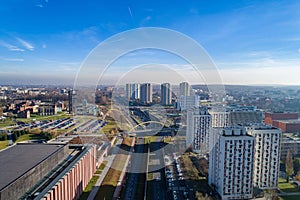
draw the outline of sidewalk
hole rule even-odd
[[[107,161],[107,163],[105,167],[102,171],[98,180],[94,186],[87,200],[94,200],[95,197],[107,173],[110,168],[112,163],[115,158],[115,157],[117,154],[119,149],[114,147],[113,147],[111,155],[106,157],[104,160],[105,161]],[[121,139],[118,139],[116,146],[119,145],[121,145],[122,141]]]

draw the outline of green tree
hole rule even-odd
[[[292,152],[291,154],[290,150],[288,150],[286,158],[286,164],[285,166],[286,168],[287,182],[289,182],[289,178],[294,172],[294,168],[293,163]]]

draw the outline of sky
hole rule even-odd
[[[157,27],[166,28],[184,34],[199,43],[214,62],[224,84],[261,85],[281,84],[286,85],[300,85],[300,2],[296,0],[267,1],[253,0],[216,0],[162,1],[154,0],[150,1],[136,0],[127,1],[75,0],[12,0],[6,1],[0,0],[0,84],[72,84],[76,78],[77,74],[91,52],[102,42],[116,34],[136,28],[149,27]],[[107,71],[104,77],[106,83],[112,83],[120,81],[120,77],[131,77],[127,81],[138,82],[148,78],[156,82],[160,81],[154,78],[160,77],[162,82],[175,82],[181,80],[171,77],[192,77],[193,72],[185,61],[172,53],[146,49],[130,53],[113,62],[111,69]],[[202,83],[201,78],[194,77],[187,81],[193,83]],[[157,75],[161,70],[151,70],[151,64],[154,69],[162,69],[161,73],[165,73],[166,80]],[[171,75],[175,70],[178,76]],[[129,73],[134,71],[134,75],[129,76]]]

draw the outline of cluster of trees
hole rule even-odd
[[[21,136],[27,134],[33,134],[28,130],[15,130],[11,132],[11,136],[10,136],[13,142],[14,142]],[[35,133],[36,137],[34,139],[50,140],[51,139],[55,137],[55,134],[49,132],[45,132],[41,131],[40,133],[36,134]],[[1,133],[0,136],[0,141],[4,141],[9,139],[7,134],[5,133]]]
[[[4,141],[7,140],[7,134],[5,133],[0,133],[0,141]]]
[[[298,181],[300,181],[300,159],[298,158],[293,159],[293,156],[291,152],[289,150],[287,153],[285,166],[287,178],[287,182],[289,182],[289,177],[295,174],[297,175],[293,177],[295,178],[294,179]]]

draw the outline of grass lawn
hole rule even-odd
[[[116,128],[118,127],[116,122],[111,120],[106,121],[109,122],[101,129],[104,133],[108,134],[111,129]]]
[[[100,186],[100,187],[94,199],[99,200],[112,200],[113,195],[115,190],[115,187],[107,185],[104,185]]]
[[[38,134],[27,134],[23,135],[19,137],[18,138],[16,141],[17,142],[19,142],[31,140],[35,140],[44,139],[44,137]]]
[[[107,161],[103,161],[100,166],[99,169],[99,170],[103,170],[105,167],[107,163]]]
[[[79,199],[80,200],[85,200],[87,199],[89,195],[92,190],[92,189],[96,183],[99,178],[99,176],[93,176],[92,178],[84,190],[82,194]]]
[[[4,140],[6,141],[0,141],[0,150],[1,150],[7,147],[8,145],[8,140]]]
[[[8,118],[4,120],[0,120],[0,128],[2,128],[8,126],[15,125],[16,123],[11,120],[13,119]]]
[[[279,180],[278,188],[282,191],[288,193],[295,192],[299,192],[299,191],[294,184],[290,183],[286,183],[286,181],[283,182],[282,180]]]
[[[128,156],[127,154],[118,154],[115,158],[112,164],[110,169],[108,171],[102,183],[102,186],[111,186],[116,187],[117,184]],[[122,146],[127,146],[125,147],[130,148],[133,138],[124,138],[124,139],[121,146],[122,149]]]
[[[29,119],[21,118],[17,118],[17,121],[24,122],[26,123],[36,121],[51,120],[55,120],[67,117],[70,115],[63,113],[61,114],[54,115],[48,116],[40,116],[35,114],[31,114],[31,117]]]

